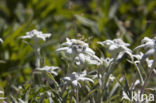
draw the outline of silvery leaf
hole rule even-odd
[[[70,48],[66,50],[66,54],[69,55],[73,53],[73,50]]]
[[[100,60],[97,56],[93,55],[83,54],[85,53],[81,53],[75,58],[77,62],[77,64],[82,64],[86,63],[90,64],[99,65],[100,64]]]
[[[92,54],[96,54],[95,53],[91,48],[86,48],[85,52]]]
[[[54,71],[59,69],[59,67],[51,66],[45,66],[41,68],[37,68],[37,70],[49,72],[55,75],[58,75],[58,73]]]
[[[89,81],[93,83],[95,82],[92,80],[93,79],[82,77],[84,78],[79,78],[79,80],[85,81]]]
[[[63,47],[61,48],[60,48],[56,50],[57,52],[61,51],[65,51],[71,48],[67,47]]]
[[[133,57],[140,61],[142,58],[144,54],[141,52],[139,54],[133,55]]]
[[[68,38],[66,38],[66,42],[61,44],[63,45],[61,46],[71,46],[72,44],[71,40]]]

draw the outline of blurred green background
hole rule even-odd
[[[102,41],[108,39],[113,39],[119,37],[123,39],[126,42],[130,43],[132,49],[141,43],[141,39],[146,36],[151,37],[155,36],[156,30],[156,0],[0,0],[0,38],[4,39],[4,43],[0,45],[0,87],[8,91],[10,90],[12,85],[18,86],[19,85],[24,84],[27,80],[31,80],[31,74],[34,68],[34,54],[32,48],[24,43],[19,38],[20,36],[25,35],[26,32],[36,29],[44,32],[45,33],[52,33],[52,37],[48,39],[46,43],[42,45],[41,53],[42,55],[42,65],[51,65],[65,67],[64,65],[60,65],[65,61],[62,60],[60,55],[54,51],[60,46],[60,43],[64,42],[66,37],[80,39],[85,41],[89,43],[90,47],[94,49],[99,57],[102,53],[106,56],[109,56],[104,49],[96,44],[97,41]],[[135,69],[126,62],[125,64],[118,67],[117,73],[122,72],[124,68],[127,73],[134,73]],[[132,79],[132,75],[127,75],[127,78]]]

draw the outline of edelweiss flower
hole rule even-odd
[[[33,44],[26,42],[27,44],[31,46],[34,50],[36,57],[36,64],[35,62],[36,68],[40,68],[40,47],[39,40],[41,40],[45,41],[47,37],[48,38],[52,35],[48,33],[47,34],[43,34],[42,32],[36,30],[32,30],[32,31],[26,33],[26,36],[22,36],[19,38],[24,39],[29,39],[33,40],[34,44]]]
[[[3,41],[0,37],[0,42],[3,43]]]
[[[62,44],[63,47],[60,48],[55,51],[65,51],[67,55],[71,55],[74,56],[74,60],[75,60],[77,65],[84,64],[86,62],[89,64],[94,64],[99,65],[100,63],[100,59],[96,56],[94,51],[90,48],[89,48],[88,44],[84,42],[79,40],[66,38],[66,41],[68,41]]]
[[[153,68],[154,74],[155,72],[156,74],[156,69],[155,71],[154,67],[156,67],[156,37],[153,38],[155,39],[151,39],[147,37],[143,37],[145,38],[141,41],[142,44],[134,49],[135,50],[140,49],[138,48],[143,48],[147,50],[148,48],[148,51],[142,56],[141,61],[146,61],[149,68]],[[151,60],[147,57],[152,56],[155,58],[152,60]]]
[[[98,42],[96,43],[100,44],[105,47],[109,49],[107,50],[113,55],[111,56],[116,57],[117,55],[117,58],[121,58],[126,52],[132,59],[132,54],[130,49],[128,48],[129,44],[124,42],[120,39],[115,39],[113,40],[107,40],[102,42]]]
[[[29,32],[26,32],[26,36],[21,36],[22,39],[33,39],[35,40],[38,39],[36,40],[40,39],[44,41],[45,41],[47,37],[48,38],[52,35],[49,33],[43,34],[41,31],[33,30]]]
[[[153,48],[155,44],[155,40],[153,39],[147,38],[149,37],[143,37],[145,38],[141,41],[141,45],[135,48],[134,50],[141,48],[149,49]]]
[[[37,68],[37,70],[49,72],[55,75],[58,75],[58,73],[54,70],[58,70],[59,68],[60,67],[50,66],[45,66],[41,68]]]
[[[149,37],[144,37],[144,38],[141,42],[142,44],[134,49],[135,50],[140,49],[138,48],[143,48],[144,46],[144,49],[150,49],[143,55],[142,60],[144,60],[148,57],[152,55],[153,55],[155,60],[156,60],[156,38],[152,39],[148,38]]]
[[[87,73],[86,75],[86,71],[85,71],[81,73],[72,72],[74,73],[67,75],[69,76],[64,77],[63,80],[67,81],[64,83],[72,83],[73,86],[80,86],[81,88],[81,83],[80,85],[79,81],[89,81],[93,83],[94,81],[91,79],[86,77]]]
[[[84,42],[79,40],[66,38],[66,41],[68,41],[62,44],[63,47],[60,48],[55,51],[66,51],[67,56],[68,55],[71,54],[84,53],[91,54],[95,54],[95,52],[93,50],[89,48],[88,44]]]

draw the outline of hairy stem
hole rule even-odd
[[[38,46],[35,50],[36,59],[36,63],[35,64],[36,68],[39,68],[40,66],[40,48]]]
[[[140,79],[142,86],[144,83],[144,82],[143,78],[141,74],[140,68],[138,67],[136,63],[134,63],[136,67],[139,74]]]
[[[79,103],[79,90],[77,86],[76,89],[76,103]]]

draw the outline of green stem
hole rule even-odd
[[[138,67],[136,63],[134,63],[136,67],[139,74],[140,79],[142,86],[144,83],[144,82],[143,78],[141,74],[140,68]]]

